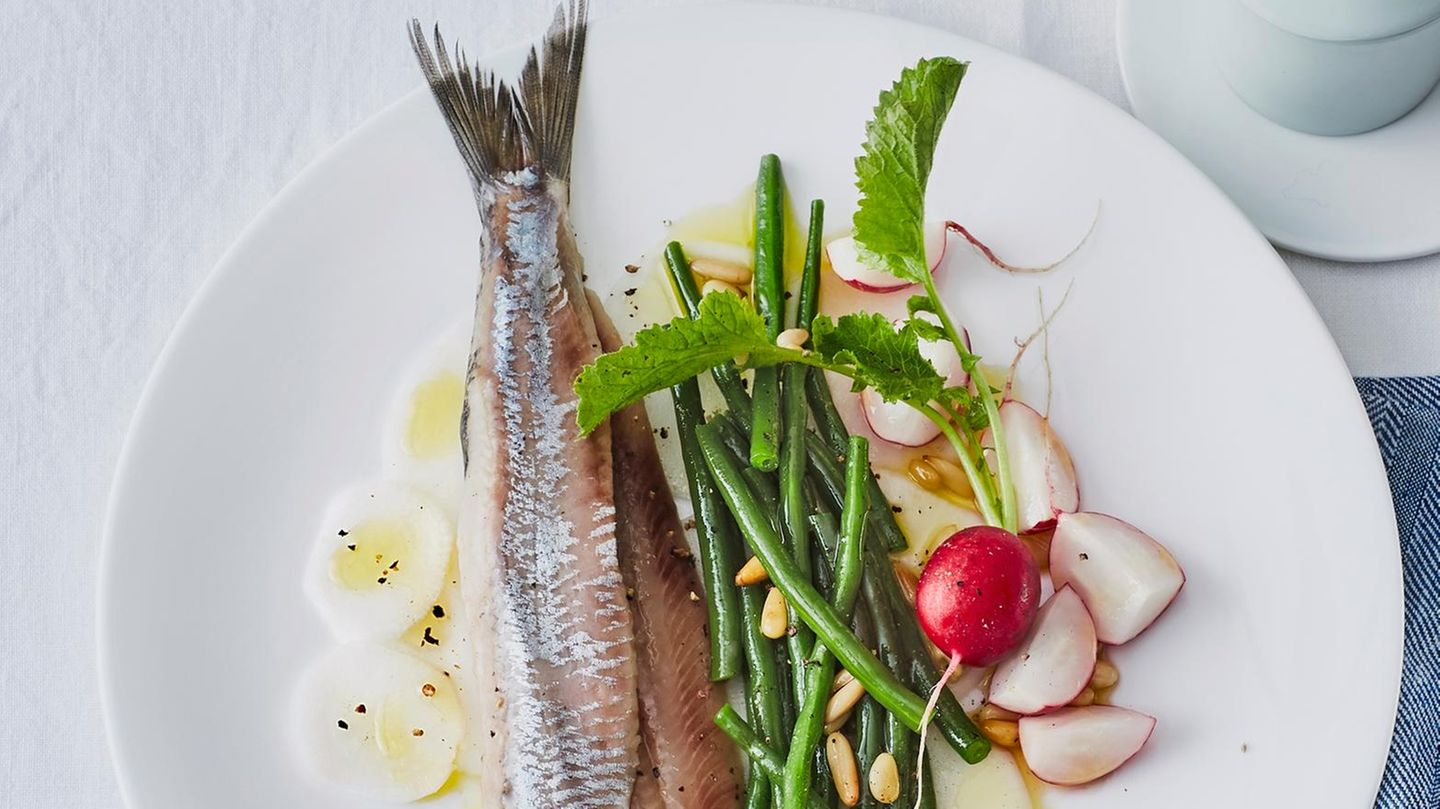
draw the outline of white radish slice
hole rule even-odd
[[[1098,639],[1103,643],[1117,645],[1129,641],[1145,629],[1167,608],[1184,584],[1185,576],[1180,566],[1164,546],[1134,526],[1108,515],[1090,512],[1077,512],[1059,516],[1050,548],[1049,560],[1051,577],[1055,587],[1071,586],[1085,603],[1094,622]]]
[[[407,372],[391,405],[384,432],[383,461],[388,477],[404,481],[431,495],[453,515],[458,506],[463,475],[463,462],[460,444],[460,416],[463,404],[466,368],[469,350],[469,323],[452,329],[425,350],[421,357]]]
[[[922,565],[931,550],[957,530],[982,523],[980,515],[976,512],[920,487],[907,473],[878,467],[873,470],[878,484],[892,507],[898,525],[909,541],[913,561]]]
[[[866,388],[860,395],[864,414],[871,429],[878,437],[900,446],[917,447],[927,444],[941,434],[941,429],[928,418],[904,402],[887,402],[874,389]],[[918,344],[920,352],[945,379],[946,387],[967,385],[968,376],[958,351],[952,343],[942,340],[922,340]],[[968,331],[962,331],[962,338],[968,351],[970,347]],[[935,322],[935,318],[926,312],[916,316]],[[902,319],[893,322],[897,329],[904,324]]]
[[[1079,494],[1073,462],[1067,450],[1044,417],[1024,403],[1010,399],[1000,406],[1000,422],[1003,427],[1012,482],[1016,495],[1020,533],[1032,533],[1053,527],[1057,514],[1074,511],[1079,508]]]
[[[1034,774],[1043,781],[1059,785],[1077,785],[1091,782],[1114,771],[1136,754],[1148,740],[1156,724],[1153,717],[1128,709],[1105,705],[1066,708],[1046,716],[1026,717],[1019,720],[1019,737],[1026,761]]]
[[[436,502],[414,490],[398,484],[384,483],[349,491],[334,500],[323,521],[306,574],[306,591],[330,626],[342,640],[384,640],[398,637],[433,607],[444,584],[456,536],[450,519]]]
[[[432,606],[398,641],[401,649],[432,665],[446,675],[457,693],[468,727],[478,720],[479,696],[474,677],[474,652],[469,640],[459,581],[458,568],[453,562],[447,573],[444,587]],[[479,773],[481,766],[481,738],[468,734],[457,753],[457,769],[466,772]]]
[[[966,764],[944,740],[932,740],[927,745],[929,760],[925,769],[927,774],[933,774],[937,809],[1033,809],[1033,805],[1023,776],[1011,752],[1000,747],[993,748],[985,759],[973,765]],[[908,805],[897,809],[911,809]]]
[[[302,757],[312,771],[324,780],[372,798],[394,801],[413,801],[434,793],[450,778],[465,725],[456,694],[447,677],[433,667],[404,653],[373,645],[355,645],[337,648],[305,673],[298,691],[296,716]]]
[[[1021,645],[996,667],[990,684],[989,701],[999,707],[1024,715],[1040,714],[1068,704],[1086,687],[1094,671],[1098,646],[1094,624],[1086,608],[1074,590],[1067,586],[1060,589],[1041,607],[1029,635]]]
[[[856,242],[852,236],[833,240],[827,244],[826,251],[832,270],[849,285],[863,291],[879,293],[895,292],[915,285],[914,282],[903,280],[881,269],[870,266],[861,260]],[[942,261],[946,247],[947,222],[927,222],[924,227],[925,251],[930,270],[934,272]]]

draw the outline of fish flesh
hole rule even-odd
[[[642,755],[651,763],[648,773],[643,764],[637,783],[637,808],[641,780],[656,780],[665,809],[714,809],[736,806],[742,789],[737,752],[728,738],[715,727],[714,716],[726,702],[723,688],[709,680],[710,662],[706,607],[698,594],[703,592],[661,461],[643,401],[615,413],[610,421],[620,567],[631,598],[637,663]],[[622,342],[601,303],[590,295],[602,349],[608,352],[621,348]]]
[[[581,260],[568,219],[571,143],[586,34],[586,6],[581,0],[562,6],[538,51],[533,49],[515,84],[468,65],[461,52],[453,64],[437,29],[433,52],[417,20],[410,35],[424,74],[467,168],[481,220],[479,287],[461,430],[465,475],[458,527],[458,556],[464,601],[474,647],[481,709],[474,732],[482,739],[482,807],[625,809],[631,802],[638,762],[639,721],[633,629],[617,552],[610,435],[604,427],[582,439],[576,424],[573,379],[600,352],[595,323],[584,291]]]

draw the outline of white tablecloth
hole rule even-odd
[[[500,46],[539,30],[551,0],[338,2],[214,3],[71,0],[0,0],[0,381],[0,444],[4,449],[0,509],[0,805],[17,809],[113,807],[120,803],[104,739],[94,659],[94,582],[102,516],[116,455],[142,385],[173,323],[218,256],[282,185],[348,131],[418,83],[401,24],[412,16],[442,20],[476,49]],[[1346,266],[1287,256],[1358,375],[1440,372],[1440,258],[1380,266]],[[834,5],[880,11],[952,30],[1038,60],[1124,105],[1114,48],[1112,0],[1013,0],[966,3],[949,0],[830,0]],[[595,0],[597,17],[655,4],[657,0]],[[204,672],[172,672],[165,676],[204,676]]]

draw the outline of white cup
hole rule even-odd
[[[1419,104],[1440,81],[1440,0],[1222,0],[1217,53],[1220,69],[1235,92],[1258,112],[1285,127],[1322,135],[1346,135],[1369,131],[1397,120]]]

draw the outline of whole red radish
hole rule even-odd
[[[1024,639],[1037,613],[1041,592],[1040,573],[1031,553],[1016,535],[995,526],[973,526],[954,533],[938,547],[924,568],[917,587],[916,608],[920,625],[932,641],[947,655],[965,665],[986,666],[997,662]]]

